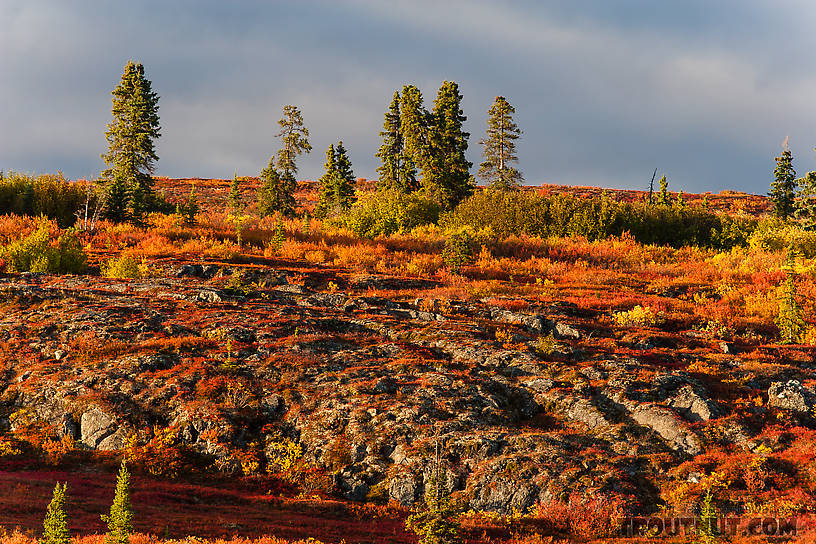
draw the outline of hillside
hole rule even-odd
[[[641,245],[628,236],[592,242],[582,239],[516,237],[490,242],[457,274],[445,268],[441,256],[445,236],[436,229],[369,240],[311,221],[287,220],[283,240],[274,241],[277,223],[267,219],[248,225],[241,247],[223,215],[230,181],[160,179],[157,188],[173,199],[187,195],[193,182],[202,208],[198,226],[181,226],[169,216],[156,218],[149,229],[102,222],[97,232],[81,234],[92,267],[83,275],[0,274],[0,477],[9,491],[0,492],[0,526],[36,529],[53,482],[67,478],[85,501],[84,514],[71,521],[76,532],[91,533],[104,530],[94,510],[110,492],[117,455],[126,453],[137,474],[136,530],[173,535],[315,537],[328,542],[413,542],[401,525],[407,508],[421,500],[438,443],[442,451],[449,489],[472,510],[507,516],[471,515],[468,542],[507,541],[516,530],[575,536],[581,514],[603,518],[615,513],[679,515],[697,511],[704,490],[714,489],[719,510],[730,515],[807,515],[816,507],[816,378],[812,345],[781,345],[776,325],[777,287],[784,281],[783,252],[751,247],[726,251]],[[147,277],[131,280],[100,277],[100,263],[122,252],[142,258]],[[760,214],[768,209],[764,197],[721,193],[706,199],[714,210]],[[806,317],[815,316],[813,259],[802,259],[798,284]],[[3,216],[0,231],[4,240],[34,230],[34,219]],[[545,186],[540,191],[595,196],[600,189]],[[300,183],[301,204],[315,201],[314,185]],[[640,200],[643,192],[610,191],[617,200]],[[560,500],[573,510],[556,518],[549,508]],[[255,184],[249,180],[241,196],[250,204]],[[528,516],[510,525],[514,512]],[[690,204],[703,196],[684,195]]]

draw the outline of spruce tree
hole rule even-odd
[[[158,157],[155,150],[154,140],[160,136],[158,109],[158,95],[152,91],[151,82],[145,78],[143,64],[129,61],[126,65],[119,85],[112,92],[112,111],[113,119],[107,126],[106,136],[108,151],[102,157],[107,167],[102,174],[105,183],[106,211],[109,218],[119,221],[129,219],[139,222],[145,213],[155,206],[152,175]]]
[[[797,182],[799,189],[795,201],[795,210],[794,215],[805,230],[816,230],[816,172],[810,172],[801,178]]]
[[[241,208],[241,203],[239,181],[235,173],[233,179],[231,183],[229,195],[229,207],[231,211],[235,214],[240,212]]]
[[[315,212],[318,217],[324,217],[330,214],[334,208],[334,189],[337,183],[336,155],[335,154],[334,144],[331,143],[326,153],[326,162],[324,166],[324,173],[319,182],[319,197]]]
[[[309,130],[304,125],[302,115],[299,109],[292,105],[285,105],[283,111],[283,117],[277,122],[282,129],[276,136],[282,138],[282,146],[277,155],[276,165],[283,178],[293,178],[297,172],[296,157],[303,153],[309,153],[312,148],[308,140]]]
[[[260,178],[261,184],[258,193],[258,212],[261,217],[273,215],[278,212],[285,216],[290,217],[294,215],[296,202],[294,196],[297,184],[293,176],[289,173],[285,173],[282,177],[275,168],[273,157],[267,167],[261,173]]]
[[[423,155],[422,170],[422,180],[425,191],[444,207],[451,209],[473,192],[472,179],[468,169],[473,165],[466,158],[469,134],[463,130],[463,123],[467,119],[461,108],[462,96],[456,83],[451,81],[446,81],[440,86],[427,129],[427,148]]]
[[[319,217],[323,217],[341,212],[349,208],[353,202],[356,182],[347,153],[341,140],[336,146],[331,145],[327,151],[327,156],[324,175],[320,178],[320,188],[319,201],[315,212]]]
[[[337,186],[335,190],[335,197],[336,203],[339,208],[344,210],[349,208],[355,199],[356,177],[353,172],[351,162],[342,141],[339,141],[336,148],[336,169],[338,180]]]
[[[503,96],[497,96],[488,112],[487,128],[486,137],[479,142],[483,145],[483,155],[485,159],[480,166],[478,175],[490,184],[491,188],[502,190],[516,190],[523,180],[522,174],[508,164],[517,162],[518,158],[515,153],[515,141],[520,137],[521,131],[513,120],[515,109]]]
[[[411,175],[406,175],[399,188],[404,193],[409,193],[421,188],[415,176],[417,168],[426,165],[429,151],[428,138],[428,127],[430,120],[430,114],[424,108],[422,95],[419,89],[412,85],[405,85],[402,90],[399,107],[400,111],[400,128],[402,136],[403,154],[403,170]]]
[[[383,129],[380,133],[383,141],[376,156],[380,158],[382,164],[377,170],[379,175],[378,188],[383,189],[395,189],[406,193],[417,189],[416,169],[412,162],[406,159],[400,107],[401,99],[399,91],[395,91],[389,110],[385,113]]]
[[[796,174],[792,164],[792,156],[791,152],[787,146],[787,139],[781,155],[775,158],[776,163],[776,167],[774,171],[774,180],[771,184],[771,188],[769,196],[772,201],[775,215],[785,220],[792,216],[794,212],[794,204],[796,184]]]
[[[108,528],[108,532],[105,539],[105,544],[129,544],[129,537],[133,530],[133,513],[130,501],[130,475],[127,469],[125,461],[123,460],[117,477],[113,504],[110,510],[110,514],[101,516],[103,521],[107,523]]]
[[[66,504],[67,497],[66,496],[67,482],[61,485],[57,483],[54,489],[52,499],[48,505],[43,524],[44,530],[40,544],[67,544],[71,541],[67,523]]]
[[[660,189],[658,196],[658,204],[662,206],[669,206],[670,204],[668,189],[668,183],[667,179],[664,174],[659,181]]]

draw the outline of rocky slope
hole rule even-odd
[[[641,511],[654,510],[661,501],[661,487],[674,480],[700,478],[674,469],[712,451],[754,452],[785,447],[762,432],[769,420],[780,420],[789,427],[813,427],[813,360],[808,352],[728,343],[671,325],[637,328],[615,327],[606,316],[564,302],[513,309],[496,298],[468,302],[427,297],[436,284],[429,280],[353,274],[333,269],[300,269],[292,264],[258,258],[252,264],[192,263],[165,264],[160,277],[142,281],[113,280],[90,276],[7,275],[0,278],[0,430],[9,434],[35,421],[74,438],[82,449],[108,451],[126,448],[129,437],[166,428],[219,471],[242,473],[241,460],[256,454],[261,468],[273,459],[283,438],[301,445],[306,461],[331,473],[336,492],[354,501],[392,499],[408,506],[421,497],[437,442],[442,448],[450,488],[461,491],[472,509],[509,513],[576,491],[618,493],[640,504]],[[747,371],[745,354],[774,363],[759,371]],[[243,272],[240,282],[231,279],[236,268]]]

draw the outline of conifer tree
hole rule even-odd
[[[401,99],[399,91],[396,91],[388,110],[385,114],[383,129],[380,133],[383,141],[376,156],[380,158],[382,164],[377,170],[379,174],[378,188],[385,189],[395,189],[406,193],[417,189],[416,169],[414,164],[406,158],[405,148],[402,128],[400,107]]]
[[[797,275],[795,271],[795,263],[796,253],[793,248],[789,246],[783,268],[786,274],[785,282],[778,288],[778,313],[775,321],[779,329],[782,343],[797,343],[801,341],[806,329],[806,324],[803,317],[803,310],[799,298],[797,286]]]
[[[799,189],[795,201],[795,216],[805,230],[816,230],[816,172],[810,172],[801,178],[797,182]]]
[[[771,184],[771,189],[769,195],[774,207],[774,214],[784,220],[786,220],[793,215],[796,184],[796,174],[792,165],[792,155],[790,150],[787,146],[787,138],[784,145],[782,154],[774,159],[777,165],[774,171],[774,180]]]
[[[328,148],[324,174],[320,180],[320,189],[319,200],[316,210],[316,214],[321,217],[338,213],[349,208],[354,200],[354,195],[356,179],[351,168],[351,163],[341,140],[336,147],[332,145]]]
[[[515,151],[515,141],[520,137],[521,131],[513,120],[515,109],[503,96],[497,96],[488,112],[487,129],[486,138],[482,139],[484,161],[481,165],[478,173],[480,177],[489,183],[491,188],[502,190],[517,189],[523,179],[522,174],[509,164],[519,161]]]
[[[402,90],[399,107],[400,111],[400,128],[402,136],[403,154],[403,168],[405,172],[414,172],[413,176],[406,175],[405,180],[399,187],[401,191],[405,193],[412,192],[420,188],[415,172],[426,164],[429,148],[427,135],[430,115],[424,108],[422,95],[419,89],[412,85],[405,85]]]
[[[296,158],[303,153],[309,153],[312,148],[308,140],[309,130],[304,125],[302,115],[299,109],[292,105],[285,105],[283,111],[283,117],[277,122],[282,129],[276,136],[282,138],[282,146],[277,155],[276,165],[283,178],[293,178],[297,171]]]
[[[39,544],[69,544],[70,538],[67,522],[66,505],[66,496],[67,482],[61,485],[57,483],[54,489],[52,499],[48,505],[43,525],[44,529],[43,536]]]
[[[106,136],[108,151],[102,157],[107,167],[101,175],[105,181],[106,211],[109,218],[119,221],[129,219],[139,222],[145,213],[155,206],[152,175],[158,157],[155,150],[154,140],[160,136],[158,109],[158,95],[152,91],[151,82],[145,78],[143,64],[129,61],[126,65],[119,85],[112,92],[112,111],[113,119],[107,126]]]
[[[130,475],[127,469],[125,461],[123,460],[117,477],[113,504],[112,504],[109,515],[103,515],[102,520],[107,523],[108,528],[108,532],[105,539],[105,544],[129,544],[129,537],[133,530],[133,513],[130,501]]]
[[[282,177],[275,168],[273,157],[267,167],[261,172],[260,179],[261,183],[258,193],[258,212],[261,217],[272,215],[278,212],[285,216],[294,216],[296,202],[294,196],[296,188],[296,182],[293,176],[285,172]]]
[[[668,189],[668,183],[667,179],[664,174],[659,181],[660,191],[658,195],[658,204],[662,206],[669,206],[670,204]]]
[[[427,148],[423,154],[422,169],[422,184],[427,194],[449,210],[473,192],[472,179],[468,169],[473,165],[466,158],[469,134],[463,130],[463,124],[466,119],[461,108],[461,96],[457,83],[446,80],[440,87],[427,128]]]
[[[240,192],[239,181],[235,173],[233,179],[231,183],[229,195],[229,206],[233,214],[240,212],[241,206]]]

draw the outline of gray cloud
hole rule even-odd
[[[259,172],[276,148],[276,122],[285,103],[299,104],[312,134],[313,153],[301,160],[301,177],[318,178],[327,145],[343,138],[358,175],[374,178],[382,115],[394,90],[409,82],[419,85],[429,107],[442,80],[453,79],[461,85],[471,138],[470,160],[478,164],[486,111],[496,94],[505,94],[517,108],[518,123],[525,132],[519,146],[520,166],[528,181],[642,188],[655,166],[668,173],[672,188],[699,191],[729,189],[765,192],[781,140],[789,133],[798,171],[814,170],[816,76],[811,61],[816,41],[807,24],[816,14],[816,6],[805,0],[656,2],[643,0],[564,2],[413,1],[357,0],[345,1],[151,1],[138,2],[23,0],[0,3],[0,168],[30,171],[62,171],[73,178],[101,171],[105,123],[109,120],[110,95],[128,58],[142,61],[159,95],[163,134],[159,144],[159,175],[225,177]]]

